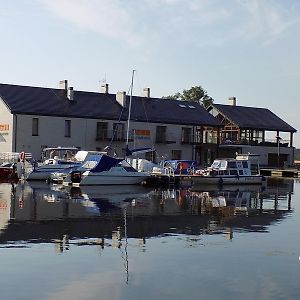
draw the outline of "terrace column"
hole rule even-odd
[[[293,147],[293,132],[290,132],[290,147]]]

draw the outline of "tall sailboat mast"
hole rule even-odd
[[[130,93],[129,108],[127,124],[127,129],[126,144],[126,148],[128,148],[129,140],[130,123],[131,113],[132,98],[133,88],[133,83],[135,70],[133,70],[132,73],[131,84]]]

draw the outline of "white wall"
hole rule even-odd
[[[260,164],[263,165],[268,165],[268,154],[271,153],[277,154],[278,152],[278,148],[276,147],[270,147],[256,146],[250,147],[252,146],[243,146],[243,153],[248,153],[248,152],[260,155]],[[293,165],[293,148],[287,147],[280,147],[279,149],[279,153],[282,154],[287,154],[288,156],[288,165]]]
[[[110,121],[98,119],[89,119],[73,118],[26,115],[16,115],[17,123],[17,142],[16,147],[17,151],[32,152],[34,159],[40,159],[40,154],[43,146],[73,146],[88,150],[96,150],[96,148],[103,148],[108,145],[111,141],[96,141],[96,132],[97,122],[108,122],[109,137],[112,137],[113,123],[117,123],[117,121]],[[157,157],[159,161],[162,155],[167,159],[171,159],[171,154],[172,150],[181,150],[182,154],[182,159],[192,159],[193,146],[189,144],[180,144],[182,125],[167,125],[167,140],[177,142],[169,144],[158,144],[154,146],[156,135],[156,126],[166,126],[166,124],[152,124],[141,122],[136,122],[132,121],[130,124],[130,131],[137,129],[150,130],[151,134],[149,139],[144,139],[136,140],[135,145],[131,142],[129,147],[154,147],[157,152]],[[39,117],[39,136],[32,136],[32,118]],[[125,142],[113,142],[112,146],[120,157],[123,153],[123,148],[125,148]],[[65,137],[65,120],[71,120],[71,137]],[[127,123],[122,122],[126,131]],[[123,137],[126,138],[126,132]]]
[[[3,126],[0,132],[0,152],[11,152],[13,147],[13,128],[14,130],[13,121],[13,117],[8,109],[0,97],[0,125],[8,125],[8,130],[3,130]]]

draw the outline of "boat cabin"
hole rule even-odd
[[[42,150],[41,157],[42,162],[46,163],[47,164],[54,164],[58,163],[58,160],[61,164],[64,161],[69,161],[74,160],[75,156],[79,149],[75,147],[48,147],[50,148],[45,148]]]
[[[259,155],[251,154],[247,154],[243,155],[238,155],[234,158],[215,159],[211,166],[205,170],[205,175],[216,176],[247,176],[256,175],[260,173],[259,162],[259,158],[258,160]]]

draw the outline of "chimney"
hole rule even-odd
[[[236,106],[236,97],[229,97],[228,100],[228,105],[235,106]]]
[[[69,87],[67,91],[67,98],[71,101],[75,100],[74,99],[74,94],[73,87]]]
[[[105,83],[106,84],[102,84],[101,87],[101,93],[106,94],[110,93],[109,92],[109,84]]]
[[[126,101],[126,92],[124,91],[120,92],[117,92],[116,97],[117,102],[123,107],[125,107]]]
[[[150,88],[144,88],[143,91],[143,96],[147,98],[150,98]]]
[[[63,90],[67,91],[68,87],[68,80],[63,80],[59,81],[59,89],[63,89]]]

